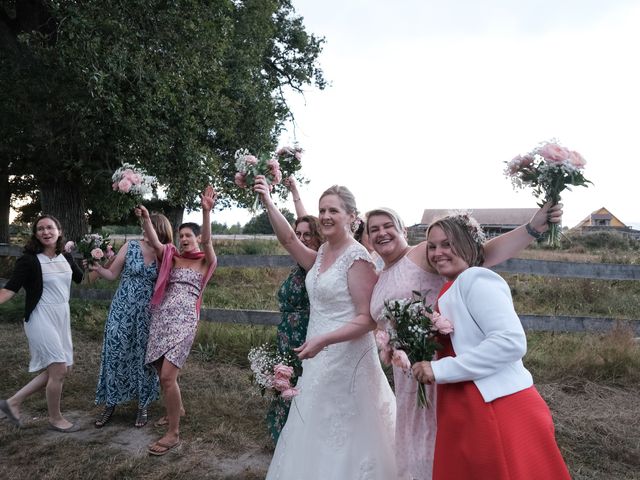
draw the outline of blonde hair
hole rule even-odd
[[[352,193],[347,187],[337,185],[333,185],[333,186],[324,191],[320,197],[320,200],[326,196],[331,195],[335,195],[339,197],[343,205],[346,212],[357,216],[358,212],[354,195]]]
[[[159,241],[163,244],[168,244],[173,242],[173,231],[171,223],[165,215],[158,213],[153,213],[149,216],[153,227],[158,237]]]
[[[405,231],[405,226],[403,221],[399,215],[393,210],[389,208],[385,207],[381,207],[370,211],[365,214],[366,224],[367,233],[369,233],[369,218],[373,216],[386,216],[390,218],[397,232],[403,234]]]

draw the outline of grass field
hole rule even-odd
[[[146,455],[146,445],[163,433],[151,422],[163,413],[160,402],[151,407],[152,421],[141,430],[132,427],[136,406],[118,407],[113,422],[99,431],[91,425],[97,410],[93,403],[107,303],[72,301],[72,321],[76,364],[63,392],[63,408],[72,420],[80,421],[84,429],[74,434],[64,435],[46,431],[46,404],[43,396],[34,396],[23,405],[26,428],[17,430],[0,418],[0,478],[23,479],[201,479],[263,479],[273,450],[263,420],[268,399],[260,396],[250,382],[246,356],[250,347],[274,339],[275,328],[201,323],[192,353],[180,379],[187,414],[182,425],[183,446],[165,457],[155,458]],[[528,333],[529,349],[524,363],[532,371],[538,389],[549,405],[554,418],[558,442],[575,480],[640,480],[640,345],[629,331],[619,330],[606,334],[568,334]],[[640,282],[621,282],[540,278],[522,275],[508,276],[519,313],[602,315],[623,318],[640,319]],[[287,269],[219,269],[205,295],[205,306],[219,308],[260,309],[277,310],[274,294]],[[28,347],[20,322],[23,306],[21,299],[0,306],[0,398],[4,398],[28,381]],[[524,254],[548,258],[559,253],[537,249]],[[574,256],[571,261],[601,253],[562,253]],[[82,288],[114,288],[107,281]],[[635,252],[608,254],[627,256],[628,263],[633,263]]]

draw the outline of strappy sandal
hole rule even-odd
[[[142,407],[144,408],[139,408],[137,411],[136,419],[134,425],[137,428],[141,428],[145,426],[147,424],[148,420],[148,412],[146,407]]]
[[[115,410],[115,405],[110,406],[106,405],[101,414],[95,420],[94,424],[96,428],[101,428],[109,422]]]

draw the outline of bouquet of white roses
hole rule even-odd
[[[293,353],[285,354],[281,354],[274,345],[266,344],[250,349],[248,356],[252,373],[253,381],[260,389],[262,395],[268,390],[272,391],[275,395],[279,395],[285,400],[290,400],[300,392],[294,387],[299,373],[295,369],[296,362]]]
[[[591,182],[585,178],[582,172],[586,163],[585,159],[577,152],[560,145],[557,141],[542,142],[540,145],[524,155],[518,155],[510,161],[506,162],[505,175],[510,178],[515,188],[523,188],[531,185],[535,197],[540,200],[539,207],[551,200],[555,205],[560,202],[560,193],[566,189],[570,190],[570,186],[586,186]],[[555,247],[559,246],[560,233],[558,224],[549,222],[549,245]]]
[[[137,195],[143,196],[152,192],[153,185],[157,184],[156,177],[148,175],[142,170],[128,163],[123,163],[123,165],[114,172],[112,176],[112,186],[113,190],[121,193]]]
[[[407,371],[411,369],[411,364],[421,361],[430,361],[437,350],[441,349],[442,345],[438,343],[437,336],[451,333],[453,328],[450,322],[432,309],[430,305],[426,305],[424,298],[419,292],[414,291],[411,298],[388,300],[384,301],[384,307],[378,319],[379,327],[375,335],[381,359],[385,364],[392,364]],[[418,390],[418,402],[421,407],[430,406],[424,389],[424,385],[420,384]]]

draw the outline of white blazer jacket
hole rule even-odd
[[[450,338],[457,357],[447,357],[431,362],[436,383],[453,383],[473,380],[486,402],[521,391],[533,385],[532,377],[521,361],[527,350],[526,337],[519,318],[515,312],[509,287],[501,277],[489,269],[478,267],[471,267],[461,273],[450,287],[438,300],[438,305],[441,315],[450,320],[455,328]]]

